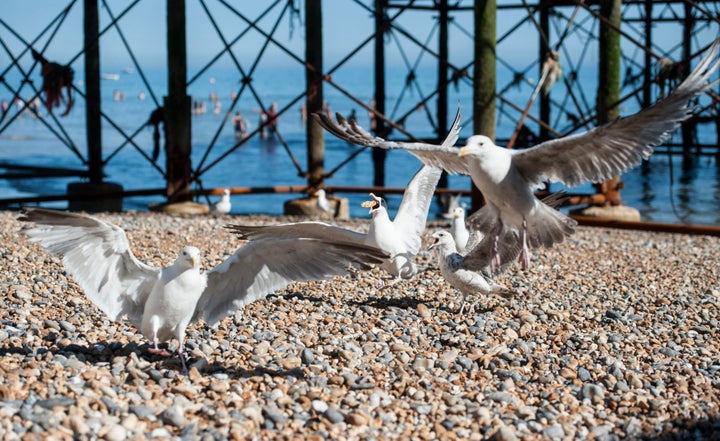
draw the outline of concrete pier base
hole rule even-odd
[[[148,208],[150,211],[159,212],[175,215],[204,215],[209,213],[209,207],[208,205],[191,201],[183,201],[185,202],[151,204]]]
[[[594,206],[573,210],[569,214],[573,214],[604,219],[627,221],[640,221],[640,212],[634,208],[622,205],[618,205],[614,206],[603,207],[599,206]]]
[[[321,209],[318,205],[316,197],[311,197],[289,200],[284,203],[284,215],[291,215],[317,217],[323,219],[349,219],[349,202],[347,198],[343,198],[328,196],[327,199],[334,211],[328,212]]]
[[[70,198],[68,205],[68,210],[73,211],[102,212],[106,211],[115,212],[119,212],[123,211],[123,201],[122,197],[101,197],[104,195],[112,193],[119,193],[123,191],[123,187],[119,184],[106,182],[102,183],[76,182],[68,183],[67,190],[67,194]],[[98,199],[86,199],[72,200],[73,196],[90,196],[93,195],[98,195]]]

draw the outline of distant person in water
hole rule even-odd
[[[235,138],[239,140],[247,136],[247,124],[240,111],[237,111],[234,116],[232,121],[234,129]]]
[[[267,124],[268,132],[270,136],[274,136],[277,131],[278,121],[278,104],[274,101],[271,105],[267,111],[266,115],[267,119]]]

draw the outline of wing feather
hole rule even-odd
[[[207,286],[200,299],[194,315],[194,320],[202,318],[211,326],[235,310],[266,296],[294,281],[322,280],[347,273],[351,264],[363,269],[368,269],[388,258],[387,254],[375,248],[357,244],[315,239],[304,239],[272,238],[251,241],[237,250],[234,254],[208,273],[208,281]]]
[[[569,186],[575,186],[587,181],[598,182],[612,177],[636,165],[651,155],[654,147],[665,142],[678,127],[682,121],[688,118],[692,113],[688,104],[690,99],[710,89],[717,81],[709,82],[710,78],[717,69],[720,62],[716,60],[720,46],[720,40],[716,40],[706,54],[693,71],[678,87],[665,98],[651,106],[633,115],[617,120],[584,133],[544,142],[532,148],[520,151],[513,151],[513,162],[527,180],[537,186],[546,181],[561,182]]]
[[[17,220],[35,223],[35,226],[26,226],[23,230],[31,242],[37,242],[51,253],[62,256],[62,261],[69,273],[81,287],[88,298],[113,320],[117,320],[125,314],[133,324],[140,324],[145,302],[153,287],[159,279],[161,270],[142,263],[132,254],[125,232],[117,226],[92,217],[59,211],[39,208],[24,208]]]
[[[226,228],[243,239],[248,240],[273,239],[287,239],[296,238],[321,239],[333,242],[344,242],[359,245],[363,244],[366,236],[366,234],[339,227],[322,222],[314,221],[303,222],[273,225],[257,226],[243,225],[226,225]]]
[[[403,195],[402,201],[393,222],[395,226],[395,231],[402,235],[402,239],[408,250],[414,255],[418,253],[422,244],[421,237],[425,229],[429,209],[436,186],[443,171],[437,167],[425,165],[416,173],[409,183]],[[452,147],[457,141],[461,128],[460,124],[461,116],[459,108],[451,127],[441,147]]]
[[[388,149],[399,149],[408,151],[419,159],[425,164],[441,168],[449,173],[470,175],[468,163],[458,156],[458,149],[450,145],[437,145],[414,142],[400,142],[390,141],[374,136],[358,125],[354,120],[348,121],[341,114],[336,115],[337,123],[326,115],[321,113],[311,114],[323,128],[337,137],[346,141],[368,147]],[[456,137],[453,142],[457,141]]]

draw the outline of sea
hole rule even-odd
[[[250,81],[243,81],[235,68],[188,69],[189,93],[195,101],[205,103],[206,113],[192,115],[192,168],[201,176],[192,188],[263,187],[282,185],[303,186],[307,181],[300,175],[307,167],[305,127],[301,110],[305,79],[302,67],[274,67],[249,72]],[[145,125],[154,109],[161,104],[166,93],[167,75],[163,69],[143,71],[123,67],[103,70],[101,85],[103,119],[102,142],[105,179],[122,185],[125,190],[163,188],[164,152],[155,165],[148,159],[153,149],[153,128]],[[623,174],[624,188],[621,193],[623,203],[639,210],[643,220],[687,224],[720,225],[720,166],[712,154],[687,158],[659,149],[647,162]],[[75,103],[67,117],[60,116],[65,107],[56,108],[52,116],[41,106],[39,119],[27,111],[19,112],[7,88],[0,91],[0,98],[10,104],[9,110],[0,121],[0,164],[26,165],[82,169],[87,153],[85,134],[85,103],[75,90]],[[436,68],[414,71],[411,78],[402,70],[389,70],[386,79],[387,100],[385,112],[395,119],[404,116],[404,128],[418,138],[435,138],[435,128],[426,115],[434,113],[436,96],[418,105],[436,86]],[[351,66],[332,72],[332,81],[341,87],[325,84],[324,97],[331,111],[355,116],[362,126],[369,127],[369,114],[355,99],[370,104],[373,88],[371,67]],[[358,153],[358,147],[325,134],[325,170],[337,170],[325,181],[328,186],[372,186],[374,172],[369,149]],[[0,179],[0,199],[64,194],[68,184],[79,178],[44,178]],[[252,136],[238,148],[231,121],[237,110],[246,118],[250,132],[258,128],[260,103],[267,107],[276,101],[280,109],[279,132],[282,138]],[[284,201],[302,196],[298,194],[232,195],[232,214],[282,214]],[[403,151],[389,151],[386,160],[386,187],[404,188],[422,164],[414,157]],[[460,140],[472,135],[472,89],[470,83],[461,79],[449,88],[449,126],[457,107],[462,112],[464,122]],[[519,112],[505,103],[498,106],[497,140],[509,139],[515,128]],[[531,80],[506,90],[506,97],[523,109],[530,100],[534,87]],[[145,211],[150,204],[163,202],[165,198],[158,196],[126,197],[123,209]],[[360,207],[367,194],[336,194],[349,199],[351,217],[369,217],[368,211]],[[21,97],[33,97],[32,84],[22,83],[18,75],[10,72],[4,77],[8,84],[21,88]],[[470,179],[464,176],[449,176],[448,187],[457,191],[470,189]],[[698,134],[701,141],[716,143],[715,126],[701,125]],[[549,189],[581,193],[594,191],[589,184],[570,189],[552,183]],[[400,205],[401,195],[387,194],[391,213]],[[430,218],[439,217],[443,209],[439,202],[432,205]],[[594,96],[592,76],[584,76],[589,96]],[[624,115],[637,111],[637,104],[630,103],[621,108]],[[75,84],[82,91],[82,69],[76,69]],[[42,206],[66,208],[67,202],[48,202]],[[406,135],[395,131],[389,136],[398,140],[407,139]],[[550,93],[557,102],[565,99],[560,91]],[[199,202],[212,202],[216,197],[199,196]],[[499,82],[503,81],[511,73],[499,71]],[[32,81],[37,87],[42,82],[38,74]],[[529,119],[527,128],[537,129]],[[211,97],[217,97],[217,112]],[[558,126],[567,125],[560,116]],[[672,141],[680,142],[676,132]]]

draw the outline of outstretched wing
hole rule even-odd
[[[375,248],[362,245],[315,239],[261,239],[251,241],[239,249],[230,257],[208,273],[207,286],[198,302],[193,320],[203,319],[211,326],[232,312],[281,288],[294,281],[322,280],[347,273],[351,264],[365,270],[387,259],[388,255]]]
[[[403,195],[402,201],[393,222],[395,226],[395,231],[402,235],[402,240],[413,255],[417,253],[422,245],[422,235],[425,229],[427,217],[434,192],[442,173],[441,169],[431,166],[425,165],[416,173],[409,183]],[[460,124],[461,114],[458,109],[452,126],[441,147],[452,147],[458,139],[461,128]]]
[[[62,256],[62,261],[70,274],[83,289],[87,297],[112,319],[117,320],[125,314],[132,323],[140,323],[145,302],[153,287],[159,279],[161,270],[142,263],[132,254],[125,232],[117,226],[92,217],[65,212],[38,208],[24,208],[18,220],[28,222],[34,222],[36,226],[26,226],[23,230],[31,242],[39,243],[50,252]]]
[[[360,245],[364,243],[365,234],[317,221],[302,222],[274,225],[260,226],[238,225],[226,225],[227,229],[236,234],[241,238],[247,240],[274,239],[297,239],[301,238],[312,239],[321,239],[333,242],[343,242]]]
[[[336,114],[337,122],[333,121],[330,117],[321,113],[311,114],[323,128],[337,137],[346,141],[369,147],[388,149],[400,149],[409,151],[425,164],[441,168],[449,173],[469,175],[470,173],[468,166],[464,160],[458,156],[458,149],[444,143],[440,146],[431,144],[411,142],[400,142],[390,141],[374,136],[359,126],[355,120],[347,121],[340,113]]]
[[[669,95],[652,106],[626,118],[619,119],[581,134],[548,141],[526,150],[518,151],[513,155],[513,163],[527,180],[537,185],[549,180],[564,183],[572,187],[587,181],[598,182],[618,174],[638,164],[652,153],[653,147],[664,143],[683,121],[691,115],[691,110],[688,106],[689,100],[711,88],[718,81],[708,82],[720,63],[716,60],[720,46],[720,40],[716,40],[691,74]]]

